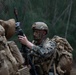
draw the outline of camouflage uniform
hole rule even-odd
[[[55,47],[56,49],[56,43],[53,41],[49,40],[49,38],[47,38],[44,40],[43,41],[40,45],[36,46],[35,46],[32,48],[33,52],[33,58],[32,59],[34,60],[32,60],[35,65],[37,73],[39,74],[37,75],[48,75],[50,69],[53,62],[53,60],[55,56],[54,54],[56,50]],[[36,44],[35,43],[35,45],[36,45]]]

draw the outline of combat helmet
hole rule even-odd
[[[0,25],[2,25],[4,27],[5,31],[5,35],[7,39],[9,39],[14,35],[15,31],[15,20],[14,19],[10,19],[8,20],[4,21],[6,20],[0,20]]]
[[[35,22],[32,26],[33,31],[35,29],[42,30],[46,30],[44,31],[48,32],[48,26],[43,22]]]

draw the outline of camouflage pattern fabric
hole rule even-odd
[[[40,75],[48,75],[50,67],[48,66],[51,66],[53,62],[52,58],[54,55],[56,45],[54,41],[52,41],[48,38],[44,40],[43,41],[40,45],[36,46],[35,45],[32,49],[33,53],[33,58],[32,59],[34,60],[32,60],[35,65],[37,73]],[[54,59],[54,58],[53,57],[53,59]],[[52,60],[52,61],[51,62],[51,60]],[[51,63],[51,64],[50,65],[50,63]]]

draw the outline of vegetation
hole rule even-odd
[[[24,32],[25,34],[26,32],[26,34],[30,41],[31,39],[32,41],[33,36],[32,38],[32,33],[31,26],[34,22],[38,21],[42,21],[46,23],[49,27],[49,35],[48,35],[51,39],[54,35],[58,35],[62,37],[65,37],[69,42],[74,49],[73,54],[75,58],[76,50],[76,39],[75,41],[76,35],[76,20],[75,22],[76,18],[76,9],[75,11],[76,7],[75,9],[76,5],[76,0],[0,0],[0,19],[2,19],[7,20],[11,18],[15,18],[13,11],[15,6],[18,10],[19,20],[21,22],[21,26]],[[12,39],[17,39],[15,35]]]

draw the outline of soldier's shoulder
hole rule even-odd
[[[47,38],[44,43],[44,45],[43,43],[44,48],[50,49],[54,49],[56,46],[56,42],[52,40],[49,38]]]

